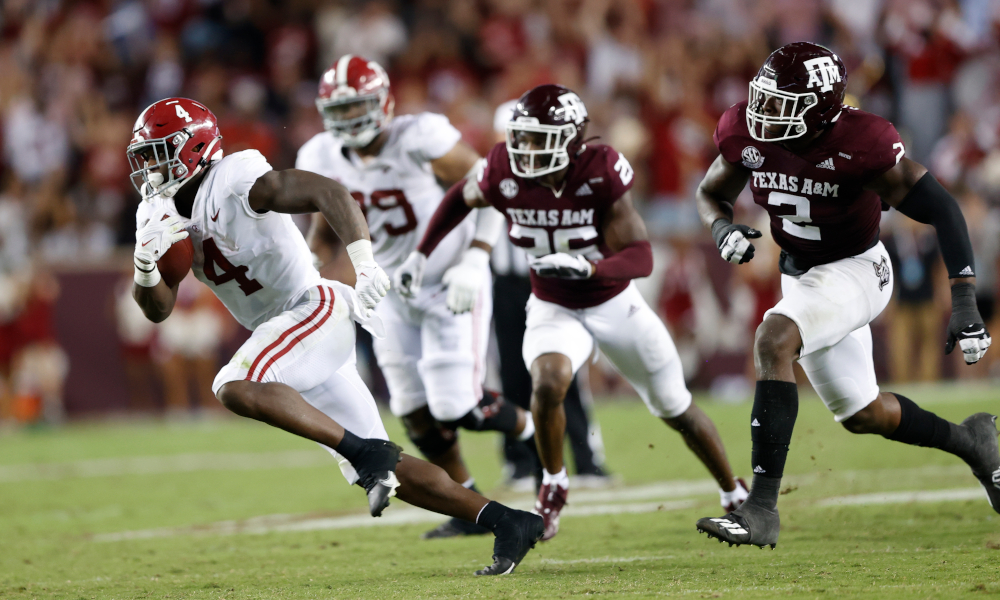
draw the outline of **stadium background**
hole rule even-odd
[[[1000,230],[1000,32],[1000,6],[991,0],[635,0],[427,0],[407,2],[219,0],[6,0],[0,22],[0,422],[32,421],[101,412],[180,412],[196,404],[215,410],[206,382],[245,335],[200,283],[185,283],[180,311],[160,327],[146,324],[128,296],[137,194],[129,184],[125,148],[134,118],[148,103],[167,96],[184,95],[205,103],[219,116],[226,151],[259,148],[277,169],[292,166],[297,148],[322,128],[314,104],[317,76],[344,52],[381,61],[391,75],[397,114],[441,111],[482,154],[494,143],[494,108],[537,84],[556,81],[578,91],[590,110],[590,132],[624,153],[636,169],[635,195],[654,238],[657,267],[642,289],[662,314],[682,352],[691,384],[721,397],[749,400],[752,390],[748,351],[759,316],[779,298],[775,248],[767,241],[751,264],[734,270],[719,259],[709,237],[698,225],[692,191],[716,153],[711,137],[718,115],[747,95],[747,83],[770,50],[790,41],[808,39],[831,46],[848,64],[850,103],[893,120],[905,138],[908,156],[927,165],[960,201],[976,246],[981,311],[992,327]],[[933,231],[885,213],[882,232],[896,264],[896,301],[874,325],[878,375],[894,381],[997,377],[991,357],[969,369],[941,353],[950,302]],[[600,364],[589,377],[596,393],[630,391]],[[738,206],[743,221],[760,224],[762,216],[745,194]],[[375,368],[366,374],[382,394]]]

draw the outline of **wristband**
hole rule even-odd
[[[733,223],[729,219],[721,217],[713,222],[711,226],[711,232],[716,245],[721,248],[722,243],[724,240],[724,230]]]
[[[372,246],[370,240],[360,239],[346,246],[347,252],[354,267],[357,268],[361,263],[368,262],[375,262],[373,255]]]
[[[970,283],[959,283],[951,286],[952,304],[954,309],[978,309],[976,301],[975,289],[975,285]]]
[[[161,281],[161,275],[157,267],[155,262],[154,262],[151,269],[147,271],[142,269],[136,264],[134,263],[135,268],[134,275],[134,281],[138,286],[149,288],[154,287]]]

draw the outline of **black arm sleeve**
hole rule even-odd
[[[912,187],[897,209],[901,213],[921,223],[933,225],[936,231],[941,253],[947,269],[949,278],[975,277],[975,266],[971,243],[966,223],[958,203],[932,175],[928,172]]]

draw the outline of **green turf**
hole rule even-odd
[[[826,497],[886,491],[968,488],[976,484],[959,461],[937,451],[902,446],[871,436],[852,436],[839,427],[816,399],[804,398],[787,467],[789,493],[782,498],[782,536],[777,551],[724,547],[694,533],[695,519],[720,512],[714,494],[697,496],[694,508],[664,512],[565,518],[559,536],[530,554],[514,576],[491,581],[471,577],[471,571],[488,563],[492,543],[486,538],[425,542],[418,539],[426,524],[287,533],[220,535],[207,532],[133,541],[95,542],[94,534],[202,525],[274,514],[326,516],[356,514],[365,508],[363,491],[345,485],[335,466],[313,444],[255,423],[234,419],[191,424],[83,424],[0,436],[0,598],[418,598],[422,597],[543,598],[590,594],[608,597],[843,597],[948,598],[1000,593],[1000,519],[982,499],[921,504],[821,507],[815,501]],[[611,468],[629,484],[702,479],[707,475],[676,436],[632,400],[600,403],[598,410]],[[15,473],[34,474],[32,465],[81,461],[90,466],[133,457],[172,457],[198,471],[19,480]],[[947,418],[960,419],[976,411],[1000,411],[1000,395],[989,387],[908,389],[906,394]],[[748,405],[702,404],[719,428],[737,470],[746,475],[749,459]],[[467,434],[463,443],[468,462],[485,490],[495,488],[500,476],[495,437]],[[254,468],[253,456],[243,470],[216,468],[218,456],[259,452],[261,457],[306,458],[299,467]],[[397,424],[387,418],[391,437],[406,444]]]

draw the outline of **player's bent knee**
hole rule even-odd
[[[561,354],[546,354],[539,357],[533,362],[531,370],[533,395],[537,399],[548,404],[560,404],[563,400],[573,379],[572,365],[569,358]]]
[[[500,396],[490,392],[485,392],[483,398],[477,407],[457,420],[441,423],[446,427],[454,429],[460,427],[474,431],[498,431],[506,433],[514,431],[517,425],[517,407]]]
[[[771,315],[760,324],[755,332],[754,354],[757,361],[766,363],[792,361],[797,357],[801,344],[801,338],[796,324],[786,317],[779,315]]]
[[[431,414],[427,405],[403,417],[402,420],[408,437],[422,454],[429,460],[433,460],[448,453],[457,441],[457,435],[454,429],[450,429],[437,422]]]
[[[875,408],[876,400],[850,417],[841,422],[842,426],[850,432],[856,434],[860,434],[877,433],[881,432],[879,411]]]

